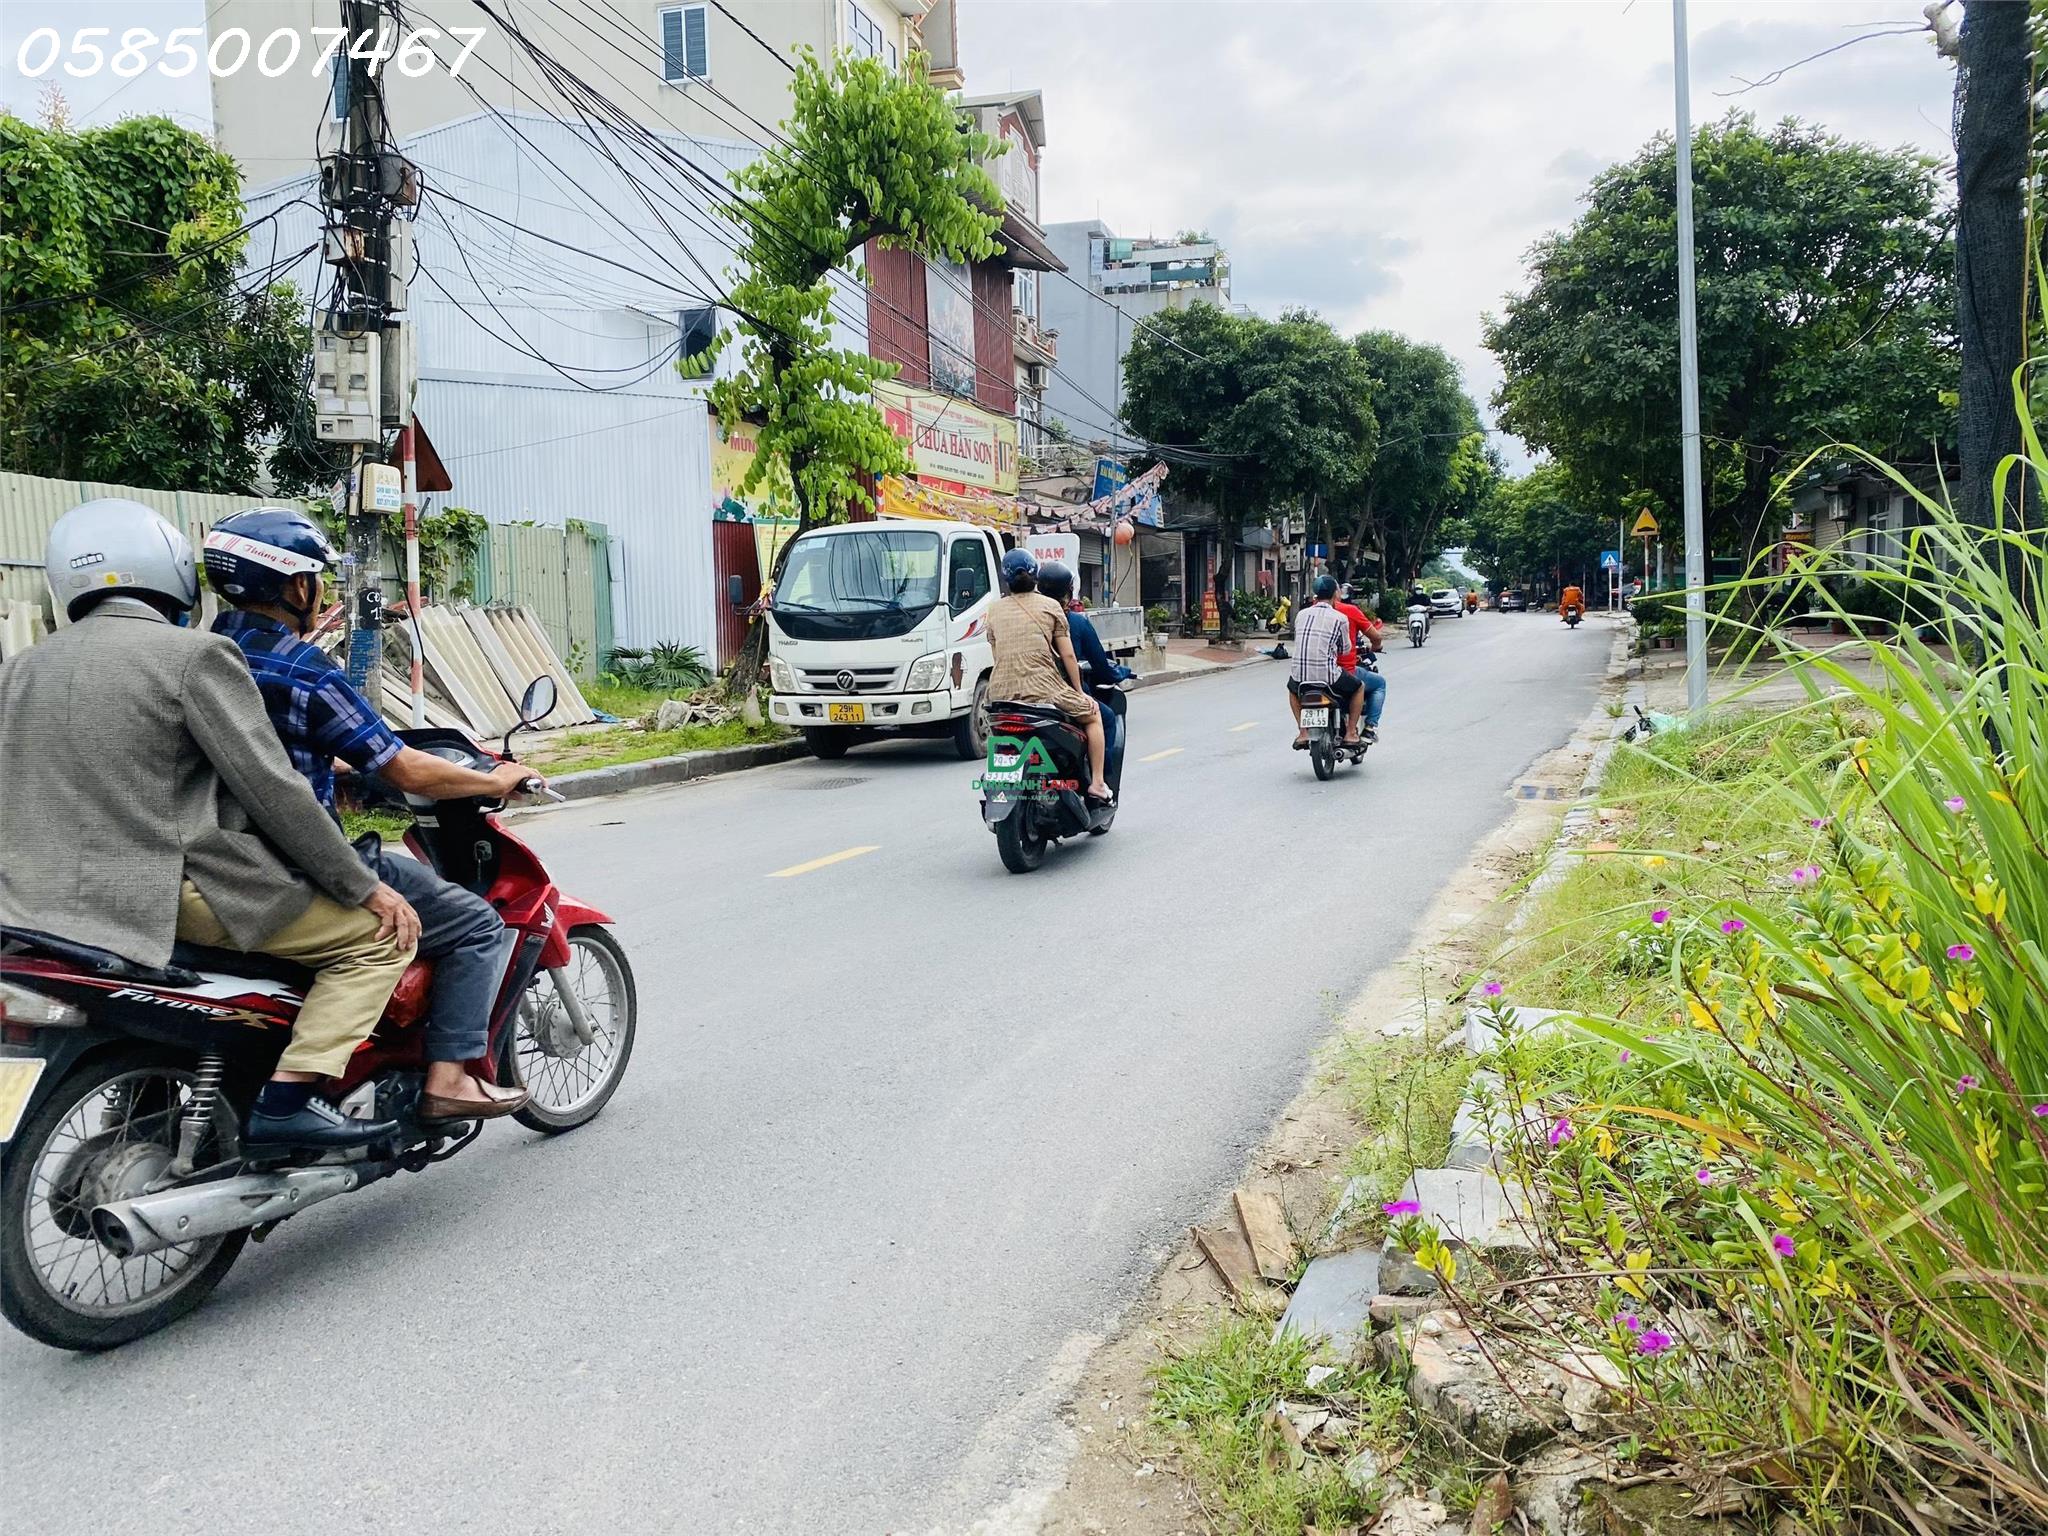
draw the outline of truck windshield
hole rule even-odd
[[[936,531],[881,529],[871,531],[837,532],[801,539],[793,546],[771,605],[778,623],[795,638],[883,638],[908,632],[938,603],[941,589],[941,538]]]

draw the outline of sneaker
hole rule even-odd
[[[1362,728],[1362,740],[1368,744],[1376,744],[1379,738],[1377,727],[1372,725],[1367,725]]]

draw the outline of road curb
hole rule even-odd
[[[1129,681],[1128,687],[1133,691],[1176,683],[1196,678],[1231,672],[1276,659],[1262,654],[1256,654],[1236,662],[1211,664],[1199,669],[1172,670],[1143,675]]]
[[[811,755],[801,738],[785,741],[746,744],[729,748],[709,749],[580,771],[549,778],[549,787],[571,802],[762,767]]]

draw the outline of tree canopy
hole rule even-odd
[[[1853,144],[1791,119],[1763,131],[1747,116],[1734,115],[1696,131],[1694,162],[1702,452],[1710,543],[1753,550],[1770,541],[1772,479],[1814,448],[1844,440],[1904,463],[1929,462],[1953,440],[1953,411],[1943,398],[1955,389],[1953,248],[1934,163],[1920,155]],[[1675,506],[1680,482],[1674,142],[1662,134],[1635,157],[1594,177],[1585,211],[1568,230],[1542,239],[1532,251],[1530,287],[1486,323],[1486,341],[1507,375],[1494,401],[1503,427],[1553,456],[1587,495],[1616,502],[1629,487],[1646,484]]]
[[[1565,466],[1547,462],[1514,479],[1501,480],[1470,517],[1465,558],[1492,582],[1502,585],[1548,580],[1559,585],[1599,580],[1599,552],[1613,547],[1618,533],[1615,513],[1574,485]]]
[[[1365,364],[1379,426],[1377,453],[1349,495],[1348,515],[1333,519],[1355,549],[1376,545],[1382,552],[1384,577],[1390,583],[1409,580],[1445,545],[1445,527],[1473,509],[1493,476],[1476,407],[1464,390],[1457,366],[1442,348],[1386,331],[1368,331],[1352,343]]]
[[[956,261],[991,255],[1001,195],[976,162],[995,148],[988,136],[963,129],[958,113],[929,80],[925,56],[915,53],[902,73],[844,50],[826,64],[806,49],[798,56],[783,139],[732,176],[735,195],[723,211],[745,234],[728,302],[743,349],[739,373],[714,383],[710,400],[724,422],[752,421],[759,451],[738,493],[792,487],[800,527],[838,520],[867,492],[861,478],[907,471],[907,453],[870,397],[874,384],[895,377],[897,365],[831,344],[832,274],[856,272],[859,254],[870,240]]]
[[[332,475],[332,456],[315,440],[306,381],[311,339],[303,302],[287,284],[242,286],[238,276],[249,241],[235,163],[199,135],[159,116],[135,118],[73,133],[58,119],[43,128],[0,113],[0,303],[7,310],[0,336],[0,465],[24,473],[206,491],[250,491],[266,467],[280,490],[295,491]]]

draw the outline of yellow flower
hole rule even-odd
[[[1645,867],[1656,868],[1666,865],[1668,861],[1665,856],[1657,855],[1650,855],[1644,859]]]
[[[1596,1156],[1603,1160],[1611,1159],[1615,1151],[1615,1142],[1611,1133],[1605,1125],[1598,1125],[1592,1129],[1592,1143]]]

